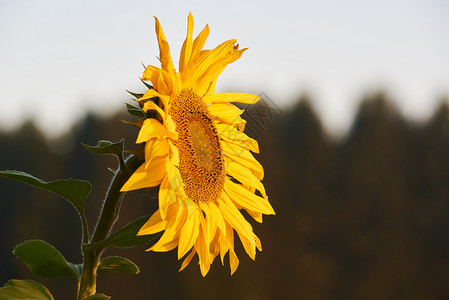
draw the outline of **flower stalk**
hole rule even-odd
[[[97,269],[101,255],[104,250],[104,244],[100,242],[105,240],[109,235],[113,225],[117,220],[123,197],[125,193],[119,191],[123,185],[137,168],[140,166],[141,162],[135,155],[131,155],[126,161],[119,157],[120,165],[118,170],[113,178],[109,189],[104,200],[99,219],[91,240],[88,244],[84,243],[82,248],[83,256],[83,268],[80,280],[77,299],[82,300],[96,293],[96,283]]]

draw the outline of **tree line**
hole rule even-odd
[[[228,266],[222,267],[217,259],[206,278],[202,278],[195,262],[179,274],[176,252],[160,253],[145,252],[146,247],[112,250],[107,255],[125,255],[141,267],[141,275],[127,275],[106,274],[97,282],[103,292],[118,299],[144,299],[149,296],[168,299],[208,297],[214,299],[398,299],[440,299],[449,297],[449,107],[443,100],[430,119],[419,124],[406,119],[398,112],[385,93],[367,95],[361,103],[350,131],[340,140],[330,139],[307,96],[302,96],[290,109],[247,108],[246,119],[262,114],[262,123],[248,124],[247,132],[259,141],[261,152],[257,157],[265,168],[264,184],[277,215],[265,217],[263,224],[252,222],[253,228],[262,241],[263,251],[257,255],[254,263],[236,241],[240,265],[236,273],[230,278]],[[72,129],[71,133],[55,141],[47,142],[42,133],[30,122],[13,132],[0,132],[0,169],[18,169],[47,180],[66,178],[86,179],[93,183],[93,191],[87,202],[88,219],[94,224],[97,211],[109,182],[107,167],[113,167],[116,163],[112,157],[96,157],[84,149],[79,142],[94,145],[100,139],[116,141],[125,136],[127,149],[134,149],[138,130],[119,121],[130,117],[119,115],[106,119],[89,115]],[[71,279],[42,280],[35,277],[12,255],[11,248],[26,239],[44,239],[55,245],[71,261],[81,261],[80,249],[76,246],[81,238],[78,217],[69,204],[48,193],[14,182],[0,179],[1,198],[0,223],[2,230],[0,242],[0,285],[11,278],[39,280],[50,289],[57,299],[64,297],[72,287]],[[118,226],[127,224],[130,220],[154,212],[158,201],[143,191],[133,191],[125,197]]]

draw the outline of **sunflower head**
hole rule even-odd
[[[256,248],[261,249],[260,241],[239,210],[244,208],[257,222],[262,222],[262,214],[274,214],[261,181],[264,175],[263,168],[250,152],[259,152],[257,143],[243,132],[246,122],[239,116],[244,112],[231,102],[254,104],[260,99],[257,95],[237,93],[214,93],[217,79],[226,66],[239,58],[246,49],[239,50],[235,40],[229,40],[210,50],[203,49],[209,30],[207,25],[193,41],[193,16],[189,14],[186,38],[181,49],[178,72],[174,67],[168,43],[156,17],[156,32],[160,53],[161,68],[149,65],[143,73],[142,80],[151,82],[153,87],[137,100],[148,117],[135,123],[141,128],[136,142],[144,145],[145,161],[122,187],[122,191],[153,187],[159,185],[159,208],[139,231],[139,236],[164,231],[159,241],[147,250],[158,251],[168,251],[178,247],[178,259],[189,253],[181,266],[181,270],[187,266],[194,256],[198,254],[201,272],[204,277],[216,256],[220,255],[223,264],[224,255],[228,252],[232,275],[239,263],[234,250],[234,231],[238,235],[248,255],[255,260]]]

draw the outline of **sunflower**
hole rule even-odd
[[[210,29],[206,26],[192,42],[194,18],[189,13],[186,39],[182,46],[179,63],[179,73],[175,70],[167,41],[157,17],[155,27],[160,53],[161,68],[149,65],[143,73],[142,80],[151,82],[154,86],[137,100],[145,112],[153,111],[154,118],[146,118],[141,125],[136,143],[145,143],[145,160],[124,185],[120,191],[126,191],[159,186],[159,208],[143,226],[137,235],[145,235],[164,231],[163,235],[148,251],[169,251],[178,246],[178,260],[190,252],[181,265],[180,271],[188,265],[194,256],[198,253],[201,275],[206,276],[214,259],[220,254],[222,264],[225,254],[229,252],[231,275],[235,272],[239,263],[234,247],[234,229],[238,235],[248,255],[254,260],[257,248],[261,252],[261,242],[239,210],[243,209],[258,222],[262,222],[262,214],[274,214],[261,180],[264,175],[263,167],[250,153],[259,151],[257,142],[243,133],[246,122],[240,116],[243,111],[230,102],[238,102],[248,104],[257,103],[259,96],[241,93],[214,93],[217,78],[227,65],[240,58],[245,49],[240,50],[234,39],[224,42],[212,50],[202,50]]]

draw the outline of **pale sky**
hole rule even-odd
[[[440,0],[378,1],[343,0],[337,1],[164,1],[71,1],[44,0],[36,1],[0,0],[0,126],[9,129],[19,125],[28,117],[33,117],[48,136],[55,136],[65,131],[88,110],[101,114],[110,114],[124,108],[124,103],[132,99],[124,90],[139,91],[145,90],[138,80],[143,70],[141,63],[158,65],[158,54],[153,15],[160,19],[177,66],[180,48],[185,38],[188,11],[195,17],[195,35],[208,23],[211,28],[206,48],[210,49],[229,38],[236,38],[242,47],[250,47],[240,60],[228,66],[219,79],[217,91],[264,93],[282,107],[287,107],[302,93],[307,92],[313,96],[315,107],[322,117],[325,125],[334,134],[342,134],[348,129],[361,98],[366,92],[382,89],[388,91],[399,108],[409,118],[423,120],[431,114],[440,98],[449,95],[449,1]]]

